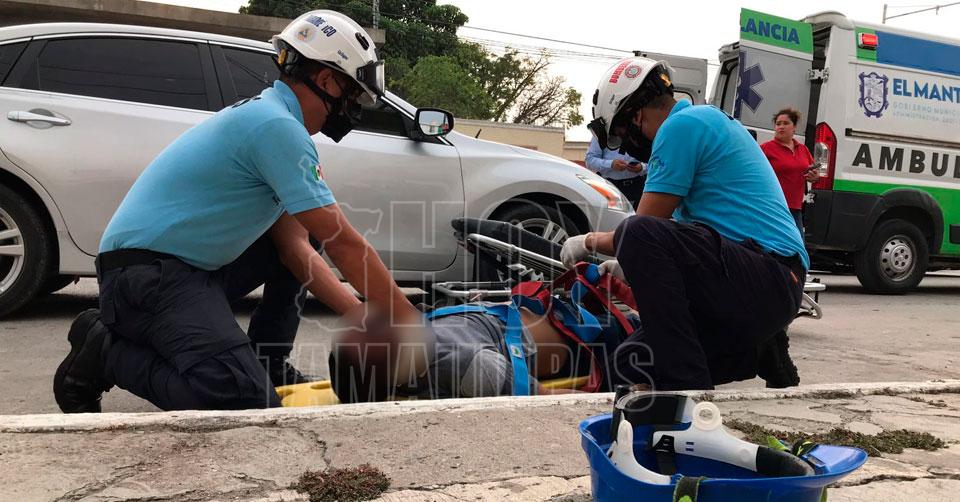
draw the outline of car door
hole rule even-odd
[[[443,139],[412,140],[413,116],[387,98],[363,109],[362,118],[356,129],[336,144],[321,133],[314,135],[324,177],[350,222],[373,246],[398,280],[410,281],[421,280],[422,272],[441,271],[453,263],[458,250],[450,221],[463,215],[464,195],[460,159],[456,148]],[[270,51],[215,43],[211,47],[226,103],[254,95],[278,77]]]
[[[0,95],[0,111],[7,120],[0,120],[0,133],[7,158],[34,177],[52,197],[62,215],[72,239],[81,250],[91,255],[97,254],[102,233],[125,194],[140,173],[164,147],[186,130],[222,106],[206,44],[202,42],[161,37],[98,34],[94,35],[59,35],[33,40],[13,68]]]

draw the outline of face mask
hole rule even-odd
[[[637,160],[641,162],[648,162],[652,151],[652,141],[646,138],[638,127],[631,122],[627,125],[626,136],[621,143],[619,151],[629,155]]]
[[[320,130],[320,132],[338,144],[342,138],[353,130],[360,117],[360,111],[359,107],[351,103],[346,102],[345,98],[335,98],[315,84],[311,79],[304,79],[303,82],[321,99],[327,104],[328,110],[328,114],[324,124]]]
[[[326,120],[320,131],[320,132],[328,137],[335,142],[339,143],[342,138],[354,129],[354,121],[345,113],[329,114]]]

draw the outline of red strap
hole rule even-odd
[[[567,337],[576,343],[578,347],[587,351],[590,358],[590,374],[587,382],[580,390],[587,392],[598,392],[602,383],[602,374],[596,357],[591,348],[578,339],[556,316],[548,315],[548,318],[553,326]],[[571,368],[573,362],[571,360]]]
[[[573,283],[579,282],[585,286],[591,294],[606,309],[612,313],[627,333],[633,332],[633,326],[622,312],[612,302],[611,297],[625,304],[632,309],[637,310],[636,302],[629,286],[621,280],[610,274],[602,275],[597,286],[592,285],[585,277],[586,269],[590,264],[581,261],[574,268],[567,271],[552,282],[554,287],[569,290]]]
[[[606,274],[600,277],[600,289],[609,291],[613,297],[625,304],[634,310],[637,310],[636,301],[629,286],[614,275],[610,274]]]

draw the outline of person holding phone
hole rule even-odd
[[[621,153],[617,150],[601,148],[596,138],[592,139],[585,158],[586,167],[612,183],[627,197],[635,209],[643,193],[646,176],[646,164],[625,153]]]
[[[762,144],[761,147],[777,176],[787,202],[788,207],[802,236],[804,231],[802,219],[803,200],[806,188],[806,182],[815,182],[819,177],[818,170],[808,149],[794,138],[796,126],[800,119],[801,115],[799,111],[793,108],[785,108],[777,112],[773,119],[775,130],[774,139]]]

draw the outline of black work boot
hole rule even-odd
[[[268,367],[268,374],[272,382],[275,387],[305,383],[312,381],[306,377],[290,363],[287,358],[271,358],[266,360]]]
[[[56,371],[53,386],[54,394],[57,404],[64,413],[97,413],[101,411],[101,394],[113,387],[104,377],[104,359],[110,343],[110,331],[101,323],[100,310],[90,309],[83,312],[73,321],[68,336],[71,346],[71,350]]]
[[[761,345],[759,352],[758,369],[758,375],[765,380],[767,388],[785,388],[799,385],[800,380],[797,369],[789,354],[789,340],[786,330],[782,330]]]

